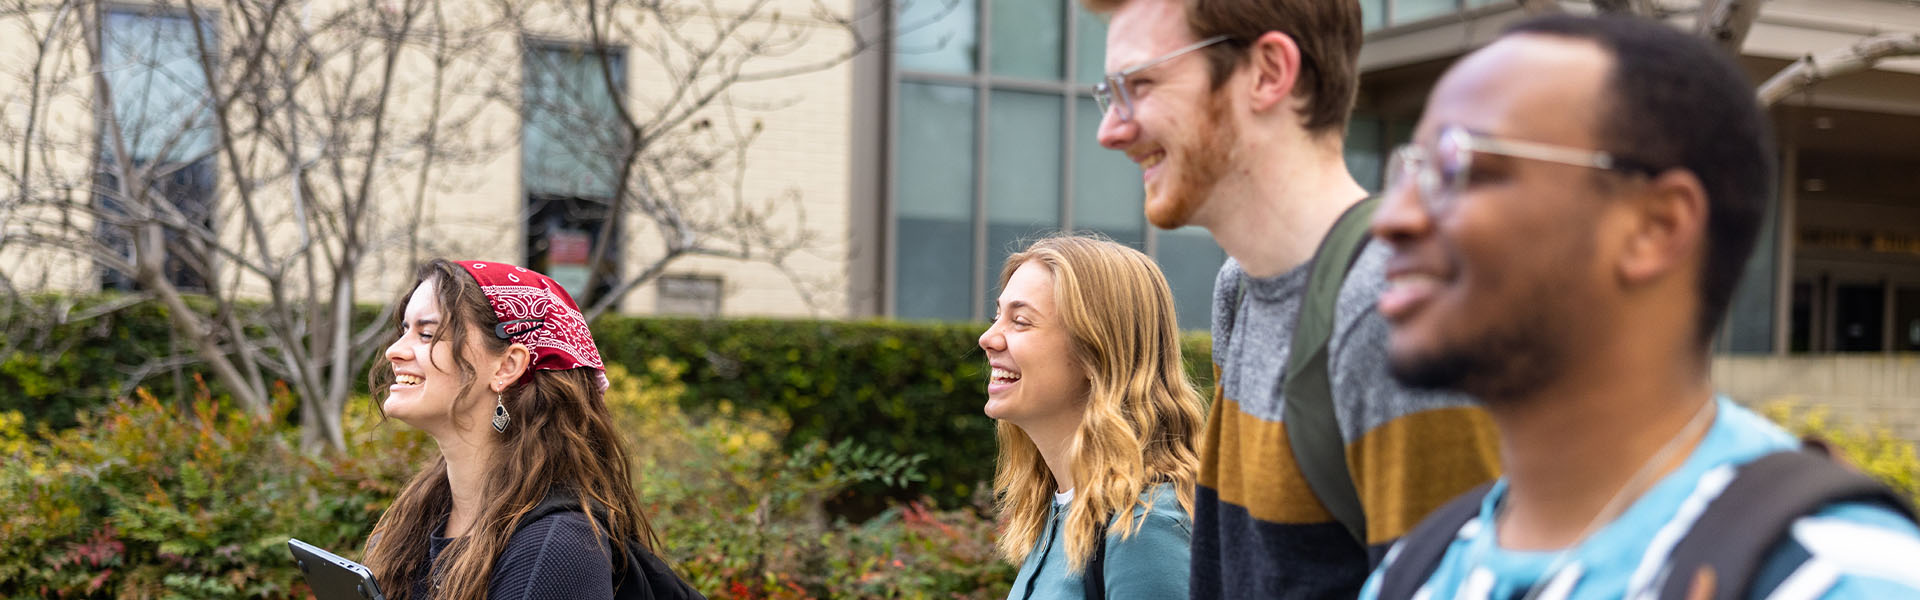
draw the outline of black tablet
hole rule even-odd
[[[297,539],[289,539],[289,548],[313,593],[318,600],[385,600],[368,568],[354,561],[343,558],[325,550]]]

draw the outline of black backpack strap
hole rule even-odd
[[[1838,502],[1854,501],[1879,502],[1914,521],[1915,510],[1886,485],[1834,462],[1831,458],[1806,451],[1795,450],[1772,453],[1740,468],[1732,481],[1706,509],[1669,555],[1660,598],[1685,599],[1699,568],[1712,567],[1717,584],[1714,599],[1743,600],[1749,597],[1752,580],[1768,555],[1786,535],[1795,520]]]
[[[1086,600],[1103,600],[1105,596],[1104,563],[1107,547],[1107,528],[1104,524],[1097,532],[1097,544],[1092,555],[1086,565],[1082,577],[1084,596]]]
[[[1447,549],[1457,537],[1460,529],[1469,521],[1478,515],[1481,505],[1492,484],[1483,484],[1456,498],[1430,514],[1410,532],[1399,540],[1397,554],[1393,561],[1385,566],[1377,596],[1379,600],[1408,600],[1420,589],[1436,570]]]
[[[1322,240],[1311,261],[1305,295],[1291,340],[1283,384],[1284,402],[1282,420],[1295,461],[1314,494],[1363,549],[1367,547],[1366,518],[1345,453],[1346,445],[1338,424],[1331,385],[1329,346],[1334,332],[1339,294],[1346,275],[1370,238],[1368,226],[1379,198],[1370,197],[1355,204],[1342,214]]]
[[[625,566],[616,565],[615,599],[622,600],[706,600],[703,596],[684,581],[661,559],[650,551],[638,540],[618,540],[626,555]],[[540,503],[522,517],[516,529],[524,527],[552,513],[582,511],[582,504],[573,494],[555,491],[551,493]],[[606,522],[604,511],[595,504],[593,517],[602,523]]]

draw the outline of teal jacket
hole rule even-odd
[[[1172,484],[1161,484],[1146,491],[1141,498],[1152,498],[1151,513],[1136,507],[1134,516],[1145,519],[1136,533],[1122,540],[1120,530],[1109,531],[1104,569],[1106,598],[1117,600],[1161,600],[1187,597],[1188,591],[1192,519],[1181,508]],[[1025,559],[1009,595],[1009,600],[1083,600],[1085,596],[1080,574],[1069,574],[1062,530],[1063,506],[1055,504],[1050,509],[1047,527]]]

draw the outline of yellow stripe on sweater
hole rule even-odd
[[[1481,409],[1462,406],[1429,410],[1402,416],[1366,432],[1357,443],[1348,445],[1347,455],[1367,517],[1367,536],[1371,545],[1388,542],[1408,533],[1422,518],[1454,497],[1499,476],[1499,454],[1492,422]]]
[[[1498,453],[1490,419],[1478,408],[1454,407],[1419,412],[1397,418],[1369,431],[1346,450],[1368,518],[1369,544],[1385,543],[1407,533],[1424,515],[1453,497],[1498,476]],[[1314,494],[1298,468],[1283,423],[1261,419],[1240,411],[1239,404],[1217,391],[1201,448],[1200,483],[1217,491],[1221,501],[1246,508],[1253,519],[1280,524],[1314,524],[1335,521]]]

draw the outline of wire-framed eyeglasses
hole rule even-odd
[[[1093,95],[1103,115],[1111,110],[1118,109],[1116,116],[1120,122],[1129,122],[1133,116],[1132,98],[1126,80],[1131,76],[1145,70],[1172,60],[1186,54],[1231,39],[1224,35],[1217,35],[1183,47],[1120,71],[1107,73],[1102,81],[1094,86]]]
[[[1477,152],[1650,177],[1657,175],[1663,170],[1644,163],[1621,157],[1605,151],[1497,137],[1472,132],[1463,127],[1450,126],[1441,130],[1431,148],[1410,143],[1402,145],[1391,154],[1386,171],[1385,190],[1392,192],[1409,183],[1413,184],[1424,209],[1431,215],[1443,215],[1450,212],[1464,192],[1473,168],[1473,157]]]

